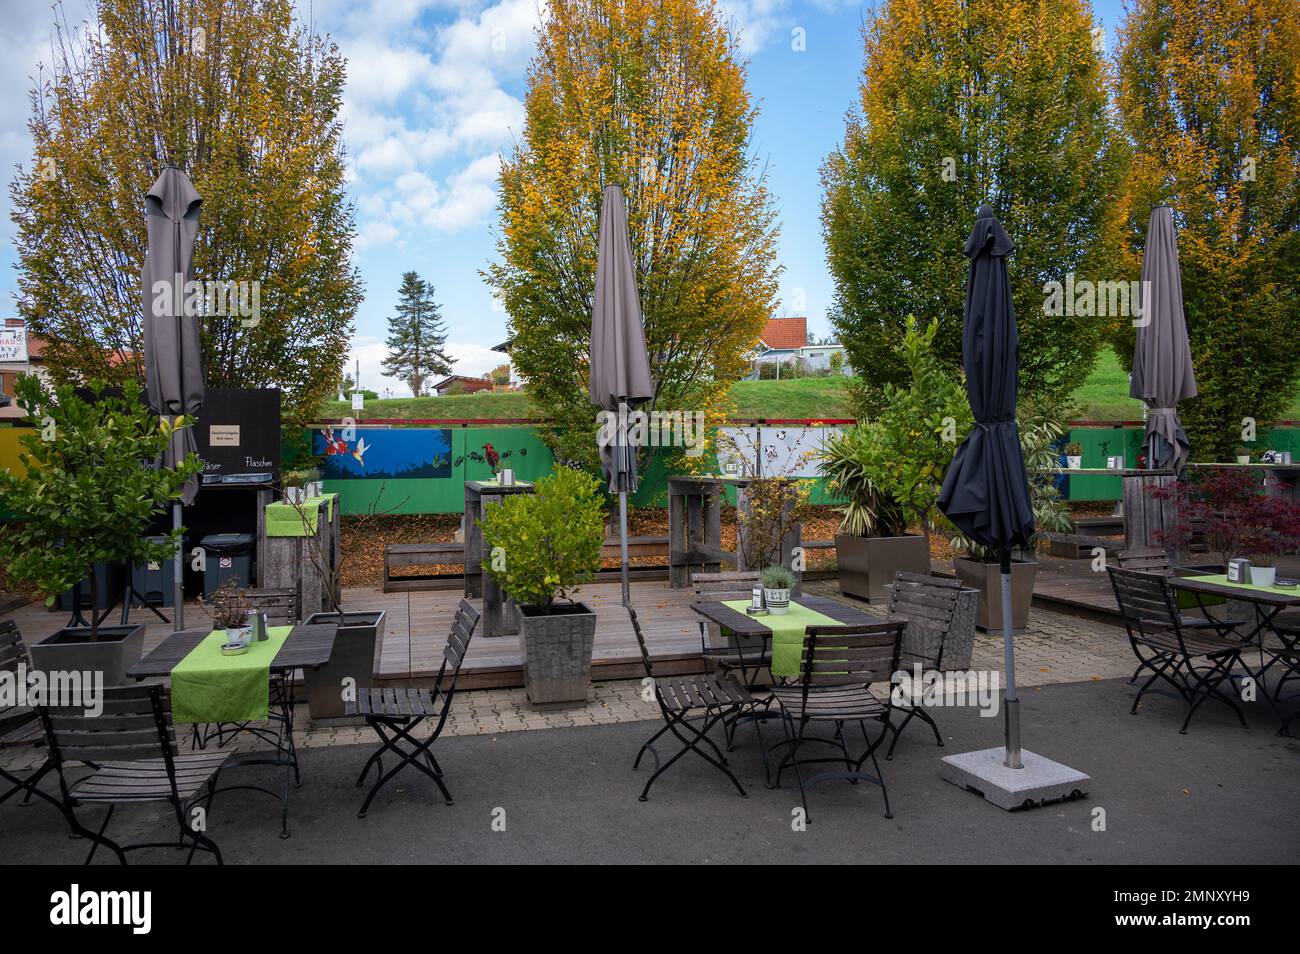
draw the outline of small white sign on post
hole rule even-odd
[[[355,411],[360,411],[364,409],[364,394],[361,392],[353,392],[351,396],[351,409]]]

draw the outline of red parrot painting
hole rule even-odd
[[[484,455],[493,475],[497,475],[497,468],[499,461],[499,455],[490,442],[483,445]]]

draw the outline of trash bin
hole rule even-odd
[[[96,563],[94,570],[98,589],[96,609],[104,610],[110,607],[122,596],[123,576],[121,563],[109,564]],[[83,579],[80,585],[80,609],[90,609],[90,585],[88,577]],[[73,599],[75,588],[61,594],[59,600],[60,610],[69,612],[73,611]]]
[[[169,559],[161,561],[146,561],[134,563],[132,569],[133,605],[171,606],[174,602],[174,560]],[[154,544],[166,543],[167,537],[153,536],[145,539]]]
[[[204,584],[204,594],[209,597],[229,579],[238,579],[241,586],[247,587],[251,585],[251,567],[255,538],[252,533],[218,533],[204,536],[199,542],[205,553]]]

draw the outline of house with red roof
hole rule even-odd
[[[769,319],[761,335],[758,348],[752,359],[753,369],[746,379],[757,380],[760,376],[761,365],[767,363],[775,365],[776,372],[775,376],[779,377],[783,365],[788,367],[790,362],[799,361],[808,372],[829,370],[832,352],[844,352],[843,346],[838,344],[809,344],[806,317],[781,317]],[[842,374],[853,374],[845,360]]]

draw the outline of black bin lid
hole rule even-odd
[[[241,552],[252,548],[255,542],[255,534],[247,533],[217,533],[207,535],[201,538],[198,544],[206,550],[221,553]]]

